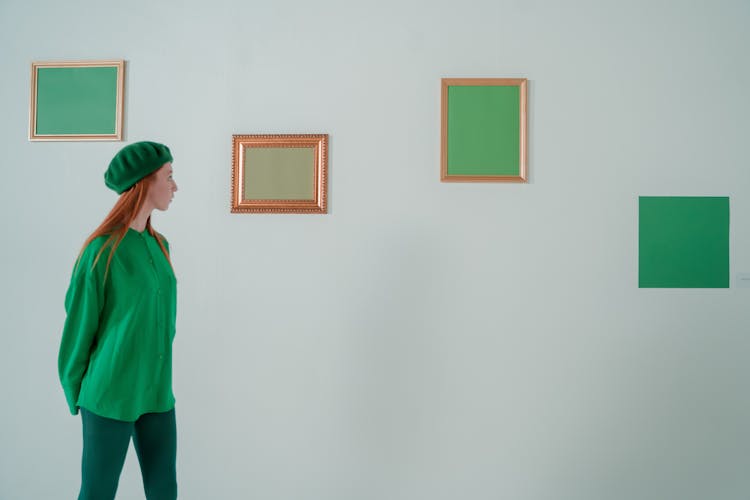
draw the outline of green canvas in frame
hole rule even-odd
[[[122,140],[122,111],[124,79],[124,61],[89,61],[87,62],[52,62],[32,64],[32,78],[30,124],[30,140]]]
[[[729,288],[729,197],[639,197],[639,288]]]
[[[526,121],[527,81],[523,79],[442,79],[442,108],[441,181],[475,181],[526,182]]]

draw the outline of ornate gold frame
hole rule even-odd
[[[524,183],[528,181],[527,149],[528,145],[528,128],[527,109],[528,91],[526,78],[442,78],[441,83],[441,182],[515,182]],[[520,107],[519,112],[519,172],[517,176],[485,175],[448,175],[448,154],[447,150],[448,138],[448,88],[451,86],[519,86]]]
[[[258,135],[233,135],[232,148],[231,213],[327,213],[327,160],[328,134],[286,134],[270,135],[260,134]],[[313,183],[314,198],[310,200],[286,199],[248,199],[243,195],[245,174],[248,167],[245,160],[245,152],[247,148],[313,148]]]
[[[32,62],[31,68],[29,122],[29,141],[121,141],[123,136],[123,120],[125,72],[125,60],[93,60],[91,61],[52,61]],[[114,134],[53,134],[41,135],[36,133],[37,123],[37,82],[38,68],[65,68],[67,67],[117,67],[117,88],[115,130]]]

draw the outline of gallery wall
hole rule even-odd
[[[750,5],[746,1],[686,2],[489,1],[275,2],[67,2],[0,1],[2,204],[0,371],[4,409],[0,414],[0,500],[75,498],[80,475],[80,419],[69,415],[55,371],[65,294],[72,265],[83,241],[116,200],[101,179],[109,159],[126,143],[147,139],[170,145],[179,190],[168,212],[154,214],[154,226],[169,238],[178,279],[178,323],[174,348],[180,497],[185,499],[356,500],[518,499],[523,500],[746,500],[750,494],[750,418],[748,308],[750,292],[737,277],[750,272],[750,169],[748,164]],[[529,183],[440,183],[440,79],[444,77],[504,77],[529,79]],[[638,289],[638,202],[639,196],[727,196],[730,204],[730,286],[722,289]],[[325,215],[230,215],[231,136],[257,133],[329,133],[329,213]],[[126,59],[124,142],[30,142],[27,136],[31,61]],[[137,462],[131,448],[117,498],[143,498]]]

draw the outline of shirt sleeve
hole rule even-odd
[[[96,265],[93,265],[101,246],[92,243],[84,251],[76,264],[65,299],[66,319],[64,324],[58,360],[58,370],[60,379],[70,411],[74,415],[78,413],[77,403],[83,378],[88,367],[90,353],[94,344],[99,325],[99,319],[104,303],[104,272],[109,252],[102,252]]]

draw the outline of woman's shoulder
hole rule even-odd
[[[75,266],[77,270],[92,270],[103,258],[106,263],[111,245],[111,235],[102,235],[94,238],[86,244],[81,251]]]
[[[168,252],[169,250],[169,244],[167,238],[161,233],[155,230],[154,231],[154,236],[157,240],[162,242],[167,250]]]
[[[94,238],[86,244],[87,245],[83,248],[82,255],[95,254],[104,248],[107,244],[111,237],[110,235],[101,235]]]

